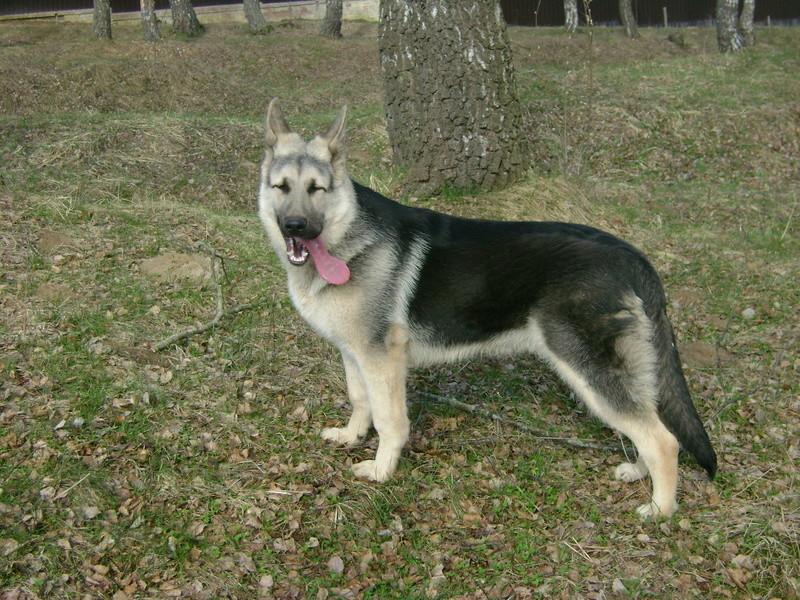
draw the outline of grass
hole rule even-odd
[[[623,486],[609,477],[622,454],[575,449],[425,400],[425,393],[451,396],[561,436],[622,448],[616,436],[591,419],[550,372],[529,359],[487,360],[414,372],[409,385],[413,434],[394,481],[378,486],[356,481],[346,467],[373,454],[376,440],[352,451],[328,447],[316,436],[320,429],[348,418],[343,376],[337,355],[299,320],[286,296],[282,273],[254,214],[264,107],[279,95],[292,123],[309,135],[325,128],[343,103],[349,104],[349,161],[354,177],[390,196],[399,196],[403,173],[392,166],[385,130],[374,24],[346,23],[344,41],[320,39],[315,24],[284,23],[266,36],[249,36],[237,25],[213,25],[198,40],[143,43],[136,29],[117,28],[113,43],[91,43],[87,26],[41,22],[0,25],[0,253],[0,597],[19,598],[560,598],[791,598],[800,589],[800,511],[797,488],[798,434],[798,213],[800,149],[800,34],[790,27],[759,30],[759,46],[735,57],[719,56],[711,29],[681,29],[687,45],[680,49],[659,29],[642,29],[642,40],[629,41],[613,28],[567,37],[558,30],[511,28],[521,98],[531,118],[535,168],[523,182],[491,195],[456,190],[410,203],[469,216],[580,221],[610,229],[643,248],[663,275],[693,394],[720,456],[720,477],[710,486],[689,460],[682,465],[681,510],[666,524],[641,523],[632,512],[650,493],[647,482]],[[148,349],[173,333],[209,320],[214,313],[214,286],[191,278],[162,280],[144,275],[141,263],[169,252],[204,255],[198,240],[225,256],[224,307],[255,302],[214,329],[157,354]],[[71,247],[47,249],[40,242],[46,230],[76,239]]]

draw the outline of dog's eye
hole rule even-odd
[[[307,188],[308,194],[312,194],[316,192],[323,191],[325,191],[325,188],[316,184],[317,183],[311,182]]]
[[[288,183],[284,181],[281,184],[277,184],[273,185],[273,188],[277,189],[287,194],[290,190]]]

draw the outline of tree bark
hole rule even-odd
[[[193,36],[202,32],[204,28],[198,19],[192,4],[191,0],[169,0],[171,8],[173,24],[173,29],[188,36]]]
[[[515,77],[504,19],[497,0],[382,0],[380,13],[379,42],[381,65],[386,92],[387,125],[395,161],[408,167],[408,182],[417,192],[433,194],[447,186],[488,189],[498,188],[521,177],[529,163],[521,107],[516,95]]]
[[[321,35],[333,38],[342,38],[342,32],[343,0],[327,0],[326,5],[326,13],[320,31]]]
[[[265,33],[270,29],[263,14],[260,0],[243,0],[244,11],[249,27],[251,33],[256,34],[261,34]]]
[[[110,0],[93,0],[93,25],[92,29],[93,35],[96,39],[102,39],[107,40],[112,39],[112,14]]]
[[[717,35],[719,50],[723,53],[731,53],[739,51],[744,45],[743,40],[738,30],[737,24],[738,18],[738,0],[717,0],[716,10],[717,30]]]
[[[631,0],[619,0],[619,9],[620,19],[624,30],[627,37],[633,39],[637,38],[639,36],[638,29],[634,13],[632,7]]]
[[[140,0],[142,27],[142,37],[147,41],[158,41],[160,37],[155,10],[155,0]]]
[[[743,0],[742,10],[739,19],[739,32],[743,42],[744,46],[749,47],[755,45],[754,10],[755,12],[755,0]]]
[[[578,9],[577,0],[563,0],[564,11],[565,15],[565,31],[568,33],[576,33],[578,26]]]

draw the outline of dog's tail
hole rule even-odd
[[[684,449],[689,452],[706,471],[712,480],[717,472],[717,457],[698,413],[692,401],[686,381],[684,377],[672,327],[663,308],[655,318],[653,324],[653,342],[657,353],[658,411],[660,418],[665,425],[676,437]]]

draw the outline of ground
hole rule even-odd
[[[348,451],[320,441],[318,431],[348,419],[343,377],[337,354],[299,320],[286,297],[283,275],[254,214],[265,106],[278,96],[290,121],[307,133],[324,130],[343,103],[350,105],[349,162],[355,178],[391,196],[403,195],[402,171],[392,165],[385,131],[375,25],[348,22],[342,41],[318,38],[316,23],[282,23],[266,36],[250,36],[242,25],[212,25],[201,38],[140,42],[138,28],[117,27],[112,43],[92,42],[88,26],[35,21],[0,26],[0,598],[384,598],[796,598],[800,589],[800,506],[797,477],[800,454],[797,221],[800,187],[800,31],[788,27],[758,30],[759,46],[735,56],[718,56],[712,29],[684,29],[678,46],[664,29],[644,29],[640,40],[628,41],[619,30],[604,28],[568,37],[556,29],[511,28],[519,94],[528,115],[535,167],[524,181],[493,195],[453,191],[436,198],[403,197],[405,202],[469,216],[580,221],[608,229],[641,246],[663,276],[691,390],[720,458],[720,474],[712,484],[688,457],[681,465],[680,511],[666,523],[641,522],[633,510],[649,496],[648,481],[624,485],[610,477],[627,444],[592,418],[547,369],[527,358],[482,361],[415,372],[408,386],[413,435],[394,480],[380,486],[355,480],[348,466],[373,454],[376,442]],[[438,402],[436,397],[456,398],[528,427],[528,431]],[[195,332],[157,349],[166,339],[195,328]]]

